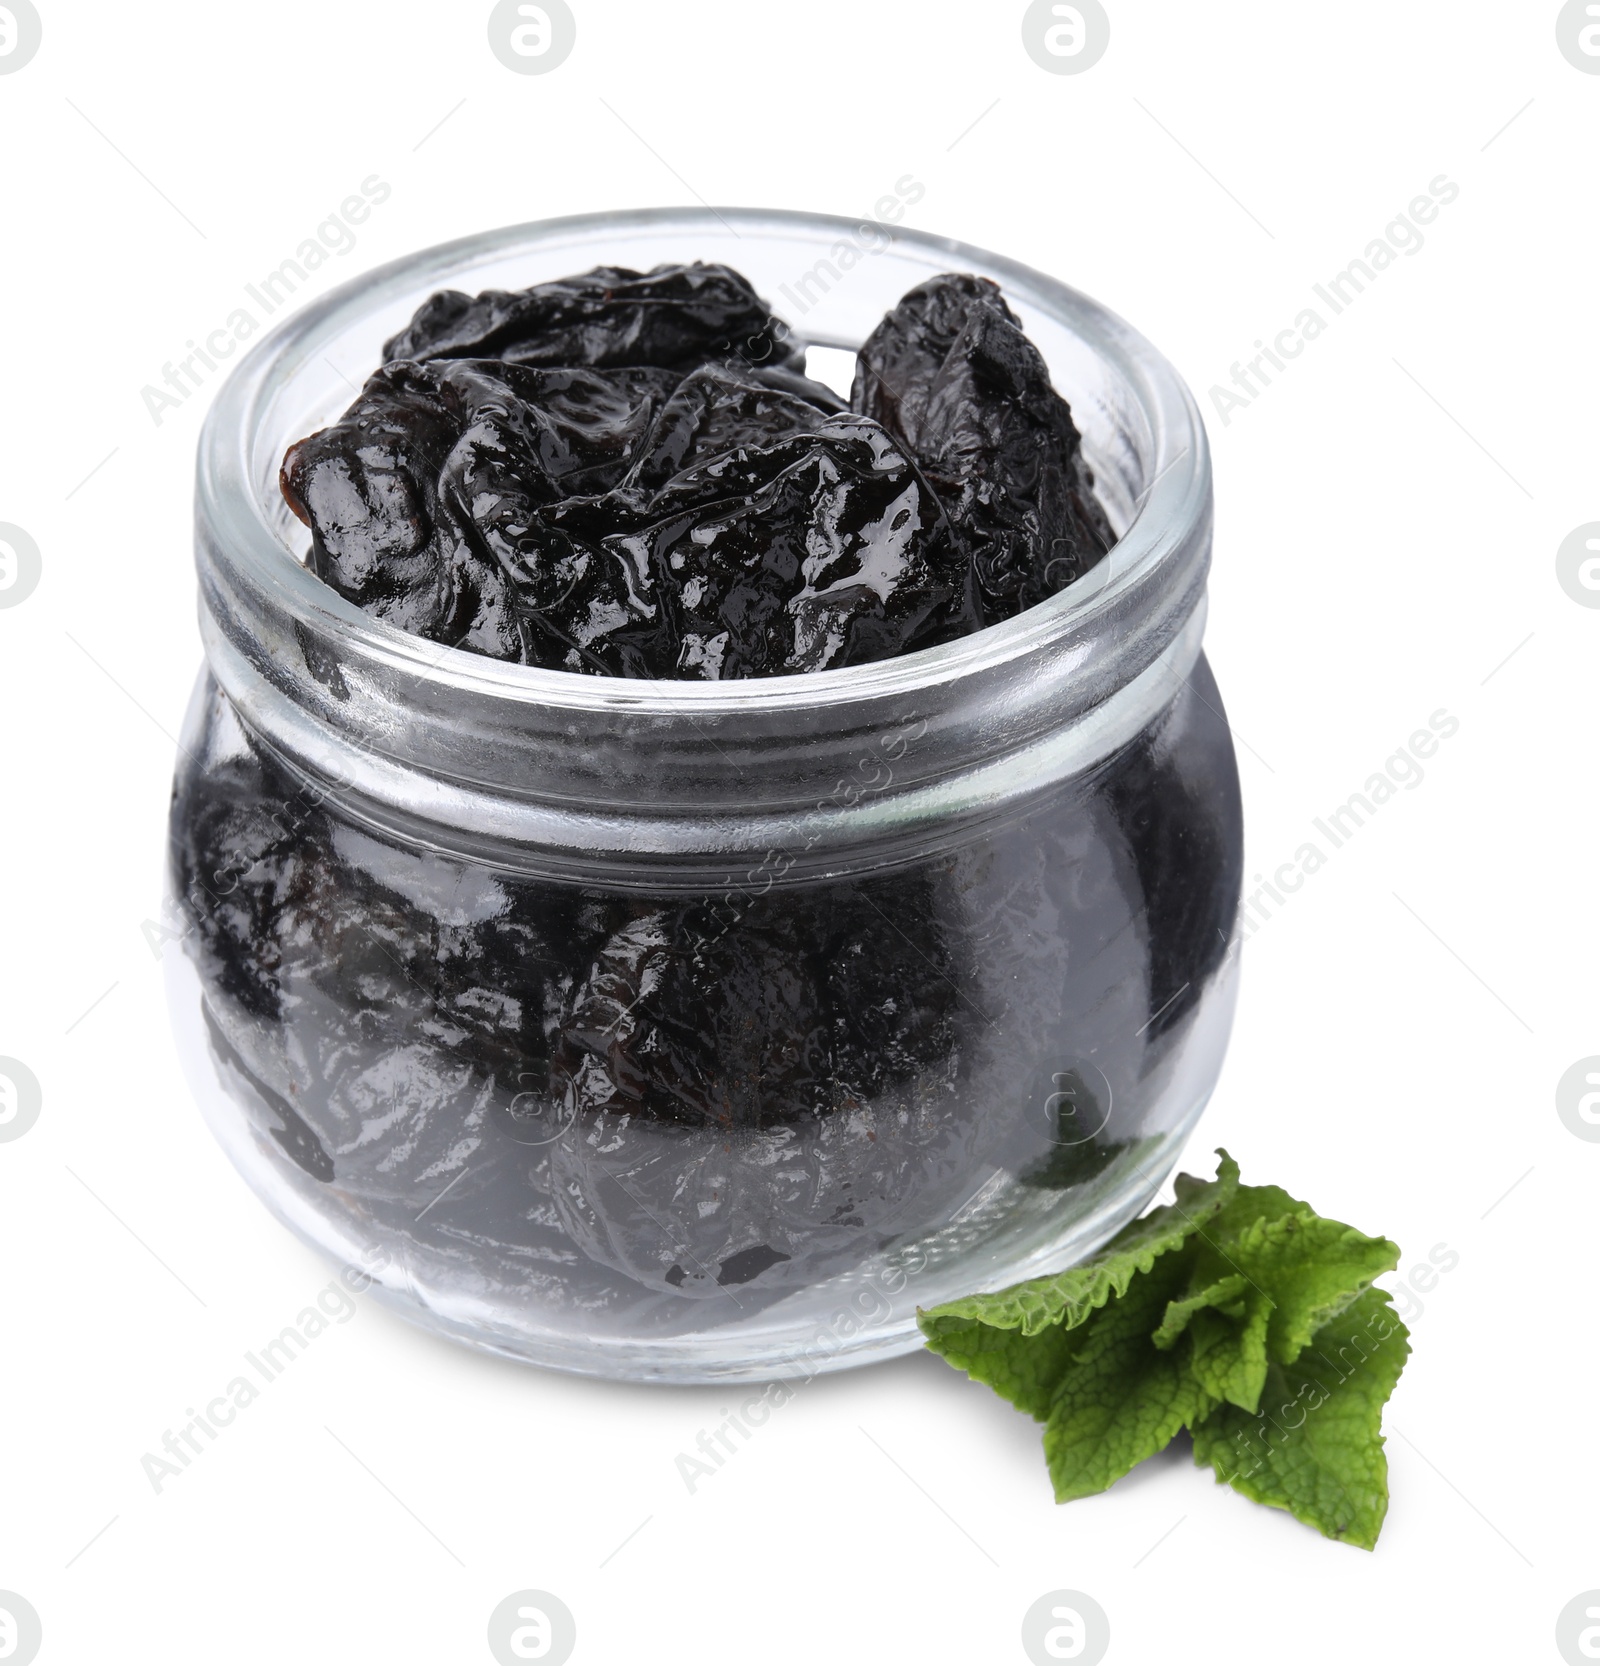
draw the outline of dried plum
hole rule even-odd
[[[1086,571],[1112,543],[1068,408],[995,284],[965,275],[937,277],[908,294],[863,344],[850,408],[800,371],[803,351],[742,277],[726,268],[694,264],[639,273],[611,267],[521,291],[435,294],[385,347],[386,361],[341,420],[290,448],[281,473],[286,500],[312,531],[311,569],[353,603],[412,633],[503,659],[598,675],[715,680],[811,671],[892,657],[988,626],[1034,604]]]
[[[956,590],[956,556],[938,504],[905,454],[875,422],[839,415],[769,445],[727,450],[682,470],[642,502],[624,488],[606,498],[568,500],[540,519],[550,539],[546,560],[532,564],[522,591],[537,622],[555,641],[541,662],[620,675],[726,678],[815,670],[882,657],[914,645],[917,633]],[[564,589],[547,602],[557,574]]]
[[[732,356],[748,363],[801,366],[804,354],[787,328],[763,303],[745,278],[725,266],[699,263],[658,267],[647,274],[612,266],[518,291],[489,290],[474,298],[454,290],[430,296],[406,328],[383,345],[384,360],[495,358],[524,364],[591,367],[656,366],[685,372],[709,360]]]
[[[907,445],[939,495],[964,543],[973,577],[967,630],[990,625],[1038,602],[1089,570],[1110,548],[1114,534],[1097,500],[1069,407],[1051,385],[1048,367],[993,283],[972,276],[946,274],[911,290],[860,348],[852,404],[877,419]]]

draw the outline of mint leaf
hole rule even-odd
[[[1177,1249],[1230,1199],[1238,1187],[1238,1166],[1223,1153],[1215,1181],[1203,1183],[1181,1175],[1177,1183],[1178,1201],[1129,1224],[1087,1261],[1063,1272],[919,1311],[918,1321],[930,1349],[1041,1422],[1048,1416],[1055,1388],[1072,1361],[1074,1344],[1068,1337],[1091,1313],[1125,1294],[1136,1275],[1149,1272],[1159,1257]]]
[[[1268,1352],[1279,1365],[1293,1362],[1327,1324],[1353,1304],[1381,1274],[1398,1266],[1400,1247],[1387,1238],[1369,1236],[1343,1224],[1307,1213],[1259,1223],[1245,1234],[1235,1263],[1270,1289],[1275,1306],[1268,1334]]]
[[[1240,1187],[1216,1214],[1198,1229],[1192,1247],[1192,1271],[1186,1294],[1173,1304],[1154,1340],[1157,1346],[1171,1346],[1175,1333],[1188,1332],[1194,1376],[1208,1394],[1253,1414],[1259,1404],[1269,1360],[1291,1363],[1321,1327],[1351,1304],[1378,1275],[1398,1263],[1399,1248],[1387,1239],[1370,1237],[1336,1221],[1324,1219],[1277,1187]]]
[[[1171,1349],[1188,1330],[1191,1320],[1206,1309],[1214,1309],[1232,1319],[1240,1320],[1246,1316],[1248,1281],[1238,1274],[1220,1279],[1195,1293],[1169,1302],[1159,1327],[1153,1332],[1151,1340],[1158,1349]]]
[[[1212,1465],[1220,1479],[1253,1500],[1283,1509],[1328,1536],[1369,1549],[1375,1545],[1387,1508],[1387,1467],[1380,1430],[1382,1411],[1410,1352],[1407,1332],[1383,1291],[1369,1289],[1314,1335],[1309,1346],[1291,1363],[1270,1364],[1258,1416],[1222,1404],[1192,1427],[1196,1463]]]
[[[1387,1472],[1379,1431],[1382,1409],[1409,1352],[1405,1329],[1371,1281],[1398,1263],[1398,1246],[1321,1216],[1276,1186],[1242,1187],[1236,1163],[1221,1150],[1216,1181],[1176,1178],[1176,1202],[1135,1221],[1079,1267],[918,1313],[928,1347],[1044,1424],[1044,1447],[1058,1501],[1101,1492],[1187,1426],[1194,1435],[1196,1457],[1250,1498],[1286,1509],[1330,1536],[1371,1548],[1387,1506]]]
[[[1177,1247],[1224,1206],[1238,1189],[1239,1166],[1222,1152],[1216,1180],[1201,1183],[1188,1176],[1177,1177],[1178,1202],[1158,1208],[1130,1223],[1084,1263],[1057,1274],[1022,1282],[992,1294],[981,1294],[935,1307],[921,1315],[922,1327],[931,1339],[945,1330],[947,1321],[972,1321],[1033,1336],[1059,1322],[1072,1328],[1113,1295],[1121,1296],[1136,1273],[1149,1271],[1155,1257]]]
[[[1156,1348],[1150,1338],[1186,1272],[1178,1258],[1169,1257],[1170,1266],[1161,1266],[1137,1281],[1125,1297],[1097,1310],[1073,1337],[1074,1347],[1052,1397],[1042,1439],[1058,1503],[1100,1492],[1148,1457],[1162,1451],[1181,1428],[1201,1418],[1215,1402],[1199,1387],[1181,1354]]]
[[[1061,1324],[1031,1335],[1019,1329],[991,1326],[976,1318],[950,1312],[967,1304],[954,1303],[919,1314],[918,1322],[925,1335],[927,1347],[974,1380],[985,1384],[1021,1411],[1041,1421],[1047,1417],[1056,1386],[1070,1364],[1075,1336]]]
[[[1290,1363],[1325,1324],[1351,1304],[1378,1276],[1398,1265],[1399,1247],[1386,1238],[1369,1236],[1339,1222],[1319,1216],[1277,1187],[1242,1187],[1199,1235],[1195,1257],[1195,1279],[1205,1285],[1229,1275],[1241,1276],[1273,1302],[1266,1346],[1272,1360]]]
[[[1191,1321],[1189,1366],[1192,1376],[1213,1400],[1224,1400],[1252,1413],[1258,1406],[1267,1371],[1267,1337],[1275,1305],[1269,1296],[1254,1284],[1247,1284],[1237,1317],[1213,1305],[1196,1313]]]

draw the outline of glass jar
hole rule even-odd
[[[915,1347],[915,1309],[1071,1264],[1140,1210],[1159,1186],[1215,1085],[1233,1013],[1242,829],[1232,742],[1201,647],[1212,510],[1208,450],[1196,406],[1171,368],[1130,328],[1081,294],[1010,261],[936,237],[809,215],[671,210],[563,220],[499,231],[420,253],[346,285],[285,323],[236,368],[199,444],[196,541],[205,660],[182,737],[171,823],[169,893],[185,952],[167,954],[173,1017],[198,1103],[248,1185],[308,1243],[375,1276],[377,1293],[411,1318],[472,1345],[548,1366],[620,1378],[691,1381],[808,1374]],[[999,281],[1072,408],[1118,543],[1099,567],[1009,623],[903,658],[815,674],[723,683],[615,680],[500,663],[409,636],[360,612],[306,571],[276,477],[287,444],[333,419],[416,306],[437,288],[517,288],[606,262],[637,267],[696,258],[733,264],[818,349],[854,348],[906,290],[941,270],[973,271]]]

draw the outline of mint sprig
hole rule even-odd
[[[1244,1187],[1232,1157],[1222,1150],[1215,1181],[1178,1176],[1175,1202],[1132,1222],[1087,1262],[1063,1272],[918,1313],[928,1347],[1044,1424],[1044,1449],[1058,1502],[1101,1492],[1187,1427],[1197,1460],[1247,1497],[1288,1511],[1327,1536],[1370,1549],[1376,1542],[1389,1497],[1380,1416],[1409,1352],[1406,1329],[1373,1280],[1399,1262],[1398,1246],[1321,1216],[1277,1187]]]

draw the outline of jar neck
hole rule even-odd
[[[921,857],[970,828],[1092,771],[1155,722],[1185,686],[1201,653],[1205,608],[1202,594],[1172,637],[1143,667],[1092,705],[1075,706],[1083,690],[1069,651],[1041,657],[1022,698],[1010,677],[963,683],[959,697],[937,684],[920,701],[863,701],[849,723],[826,731],[714,718],[620,722],[602,734],[563,732],[552,722],[519,729],[514,747],[484,747],[484,764],[515,762],[523,769],[522,790],[474,778],[465,760],[427,769],[391,750],[376,719],[397,714],[347,690],[335,721],[302,698],[291,698],[211,620],[204,631],[210,668],[239,719],[311,800],[400,840],[507,870],[583,875],[628,863],[659,877],[691,867],[705,883],[730,883],[779,854],[784,878],[862,862],[893,863],[899,846]]]

